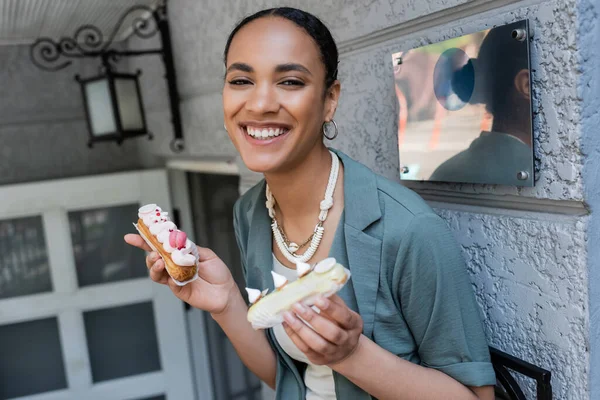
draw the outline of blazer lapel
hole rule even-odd
[[[352,275],[351,279],[358,307],[358,311],[362,318],[364,325],[363,332],[367,337],[372,338],[376,300],[379,282],[381,247],[381,241],[364,233],[346,224],[345,229],[345,237],[350,271]]]
[[[351,280],[359,312],[363,320],[364,325],[363,332],[368,338],[372,337],[379,280],[382,244],[381,240],[368,234],[365,230],[382,217],[375,174],[366,167],[353,160],[341,152],[332,149],[340,158],[344,166],[344,204],[345,212],[344,236],[348,260],[348,267],[352,274]]]
[[[264,205],[266,200],[265,191],[265,182],[263,181],[257,197],[249,209],[252,213],[248,239],[247,256],[247,285],[252,288],[262,290],[268,288],[271,293],[274,288],[273,280],[270,272],[273,264],[272,255],[272,243],[271,220]]]

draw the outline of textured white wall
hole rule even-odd
[[[507,352],[552,371],[555,399],[587,399],[588,367],[588,339],[589,335],[586,255],[585,244],[586,218],[554,215],[531,212],[505,211],[456,207],[452,209],[436,208],[437,212],[447,221],[455,233],[465,255],[485,322],[486,332],[490,344]]]
[[[391,53],[529,17],[534,36],[531,44],[536,162],[541,172],[534,189],[484,185],[413,183],[408,184],[429,199],[435,199],[434,208],[450,225],[463,249],[481,308],[490,344],[552,371],[555,399],[589,399],[589,349],[590,337],[588,259],[589,237],[599,244],[598,234],[588,231],[589,216],[583,201],[600,200],[597,188],[589,194],[582,178],[583,163],[589,164],[589,181],[600,163],[598,147],[593,147],[594,157],[582,156],[582,130],[584,126],[598,128],[596,106],[582,112],[584,98],[596,99],[597,95],[583,84],[585,96],[578,90],[582,77],[581,46],[599,43],[599,39],[585,31],[578,34],[576,26],[597,24],[598,10],[584,6],[598,0],[472,0],[386,1],[332,0],[310,1],[291,0],[284,4],[306,9],[321,17],[332,29],[341,51],[340,78],[343,86],[341,103],[336,116],[341,135],[332,144],[391,179],[398,180],[397,105],[392,83]],[[259,9],[284,3],[279,1],[170,0],[170,16],[187,146],[186,156],[232,159],[237,156],[223,128],[220,92],[223,72],[222,53],[229,30],[244,16]],[[169,156],[165,138],[149,143],[142,143],[148,153]],[[260,177],[243,170],[241,187],[244,191]],[[590,143],[597,143],[597,136],[589,135]]]
[[[581,101],[577,93],[578,65],[575,27],[577,23],[576,1],[549,1],[545,2],[521,2],[474,14],[460,13],[460,17],[423,30],[418,30],[388,41],[352,51],[342,60],[340,77],[346,88],[337,117],[342,127],[341,139],[334,144],[389,178],[397,179],[398,163],[395,104],[389,61],[392,52],[454,37],[498,24],[529,18],[535,34],[531,48],[533,83],[535,144],[537,163],[541,170],[535,188],[516,188],[489,185],[414,183],[410,186],[424,193],[437,192],[440,201],[453,201],[453,195],[468,195],[477,203],[486,205],[476,194],[492,196],[495,205],[503,206],[504,198],[509,196],[511,203],[530,211],[524,213],[493,209],[476,209],[472,207],[456,207],[442,203],[436,204],[437,210],[449,223],[461,244],[471,272],[485,320],[489,343],[552,371],[555,396],[561,399],[588,399],[589,361],[588,272],[585,241],[586,218],[559,214],[570,213],[575,202],[583,213],[582,164],[580,146]],[[553,200],[553,213],[531,212],[545,209],[537,199]]]
[[[48,179],[69,177],[113,172],[134,169],[141,167],[135,142],[127,141],[120,148],[114,143],[97,144],[91,151],[87,146],[88,132],[83,113],[83,103],[79,85],[73,77],[78,73],[85,77],[96,74],[98,64],[93,61],[75,61],[72,66],[58,72],[46,72],[33,65],[29,57],[29,46],[20,46],[0,46],[0,81],[2,85],[0,100],[0,184],[18,183]]]

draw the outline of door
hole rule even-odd
[[[225,263],[229,267],[238,286],[245,297],[245,286],[239,250],[236,242],[233,224],[233,207],[235,202],[239,197],[239,176],[221,173],[191,173],[186,174],[195,236],[198,244],[212,249]],[[206,339],[212,375],[212,384],[215,400],[258,400],[262,398],[260,380],[242,363],[233,346],[219,325],[207,314],[203,312],[205,335]]]
[[[0,399],[65,400],[186,400],[195,398],[184,306],[165,286],[155,284],[148,278],[143,252],[123,244],[123,235],[135,231],[131,223],[137,220],[137,209],[144,203],[156,203],[165,209],[170,209],[166,171],[152,170],[0,187]]]

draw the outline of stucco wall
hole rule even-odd
[[[600,189],[594,183],[600,158],[597,137],[592,134],[600,123],[596,114],[598,86],[587,86],[585,56],[598,58],[597,51],[581,52],[581,48],[599,43],[597,30],[583,28],[597,23],[597,11],[590,8],[591,1],[491,0],[367,1],[349,0],[291,1],[284,4],[304,8],[321,17],[333,31],[341,52],[340,77],[343,89],[336,120],[340,126],[340,137],[331,144],[391,179],[398,180],[397,105],[392,84],[391,53],[525,18],[530,18],[533,36],[531,45],[536,163],[540,171],[535,188],[519,188],[485,185],[407,183],[428,200],[452,228],[464,252],[486,325],[489,343],[552,371],[555,399],[589,399],[589,342],[594,349],[600,330],[593,322],[590,329],[588,283],[595,294],[599,272],[592,272],[588,281],[588,270],[599,258],[598,221],[589,218],[584,199],[591,205],[600,203]],[[170,16],[185,132],[188,149],[184,156],[232,159],[237,156],[223,128],[220,92],[223,72],[222,53],[228,31],[244,16],[259,9],[284,3],[277,1],[170,0]],[[169,155],[168,140],[140,143],[148,154]],[[241,164],[241,191],[255,183],[259,176],[247,172]],[[582,143],[588,152],[583,170]]]
[[[58,72],[46,72],[33,65],[29,57],[29,46],[0,46],[0,80],[2,84],[2,93],[0,97],[0,184],[18,183],[48,179],[62,178],[135,169],[141,167],[135,142],[127,141],[120,149],[115,143],[101,143],[91,150],[87,147],[88,132],[84,117],[82,99],[79,86],[73,77],[78,73],[84,76],[94,75],[97,71],[97,64],[92,61],[75,62],[70,67]]]
[[[341,62],[341,78],[346,88],[338,115],[344,136],[335,145],[392,179],[397,179],[398,163],[394,96],[388,62],[390,53],[528,17],[533,28],[532,56],[535,145],[537,162],[540,172],[535,187],[523,189],[485,185],[433,184],[415,183],[409,185],[424,194],[435,194],[437,211],[448,221],[463,248],[484,314],[489,343],[552,371],[555,397],[562,399],[588,399],[589,357],[587,342],[589,338],[588,281],[585,234],[587,218],[571,214],[584,213],[581,151],[581,101],[577,94],[578,72],[576,33],[571,27],[577,24],[576,2],[555,1],[551,2],[520,2],[495,9],[471,14],[459,13],[456,19],[423,30],[419,29],[385,42],[350,51]],[[457,201],[454,196],[464,197],[472,204],[492,207],[455,206],[445,203]],[[526,212],[503,210],[495,207],[519,208]]]
[[[586,218],[561,216],[531,212],[490,210],[486,208],[456,207],[449,209],[436,208],[444,204],[434,204],[436,210],[450,225],[456,235],[465,255],[485,322],[486,332],[490,344],[518,357],[550,370],[553,375],[554,396],[558,399],[587,399],[588,367],[588,348],[587,344],[589,332],[585,240]]]

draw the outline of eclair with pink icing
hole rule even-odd
[[[168,213],[163,211],[160,207],[155,204],[148,204],[138,209],[138,222],[134,225],[140,234],[152,249],[157,252],[164,260],[166,269],[169,274],[176,282],[180,283],[190,281],[197,276],[197,265],[199,261],[199,257],[197,246],[191,241],[187,237],[186,233],[177,229],[175,223],[170,220]]]

